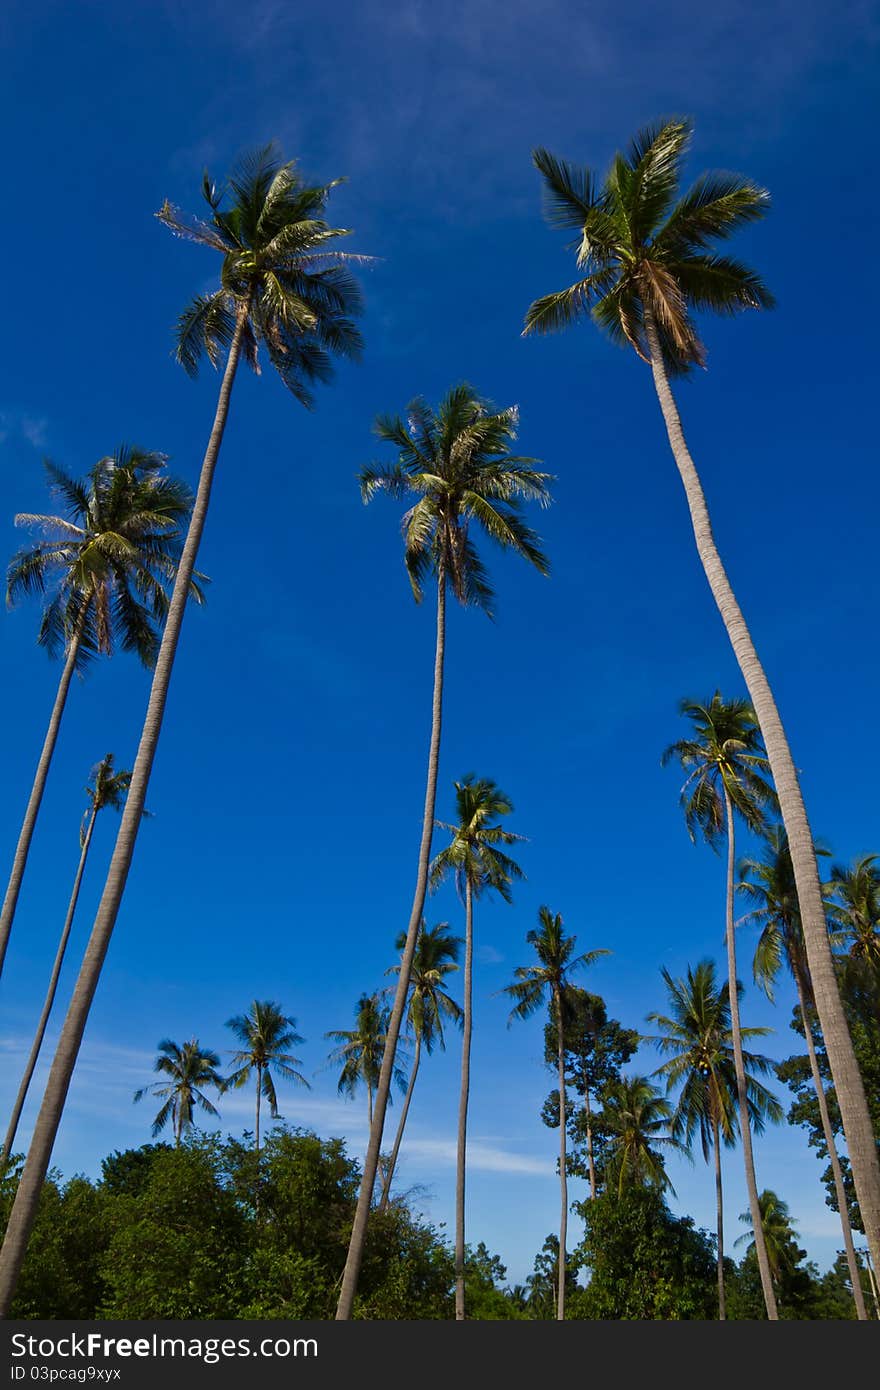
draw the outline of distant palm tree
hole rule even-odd
[[[196,1038],[186,1042],[181,1046],[168,1038],[158,1043],[159,1053],[153,1070],[169,1078],[165,1083],[158,1082],[141,1088],[134,1093],[134,1101],[138,1102],[149,1093],[165,1101],[153,1121],[152,1136],[158,1136],[170,1120],[173,1128],[175,1146],[179,1147],[183,1134],[195,1126],[195,1112],[197,1108],[215,1117],[219,1112],[204,1094],[204,1087],[215,1087],[222,1095],[226,1084],[218,1071],[220,1060],[215,1052],[201,1048]]]
[[[113,770],[113,754],[108,754],[91,770],[91,783],[85,787],[88,805],[80,827],[80,855],[66,914],[43,1006],[29,1055],[17,1094],[0,1158],[0,1170],[11,1153],[23,1108],[42,1045],[53,1004],[71,930],[98,812],[106,808],[121,810],[130,780],[130,772]]]
[[[714,1153],[716,1187],[717,1263],[720,1321],[725,1319],[723,1204],[721,1145],[733,1147],[736,1139],[738,1094],[728,984],[718,985],[714,962],[708,959],[687,970],[685,979],[674,979],[666,968],[661,969],[671,1011],[669,1016],[652,1011],[647,1019],[661,1027],[661,1034],[651,1039],[669,1059],[656,1070],[666,1081],[668,1093],[680,1087],[670,1132],[689,1147],[698,1133],[704,1160],[708,1163],[710,1150]],[[743,1051],[750,1126],[755,1133],[761,1133],[767,1118],[778,1124],[783,1118],[782,1106],[757,1077],[772,1074],[773,1064],[769,1058]],[[770,1028],[741,1028],[741,1039],[768,1036]]]
[[[757,1258],[768,1319],[777,1319],[774,1290],[767,1261],[762,1249],[758,1216],[758,1193],[749,1123],[748,1094],[742,1050],[734,931],[735,845],[735,819],[736,815],[755,833],[767,829],[767,812],[776,808],[776,793],[767,778],[768,765],[754,711],[746,700],[724,701],[718,691],[705,703],[683,700],[679,710],[692,724],[692,736],[678,741],[664,751],[662,763],[677,759],[687,775],[680,797],[689,835],[695,843],[698,833],[714,848],[727,840],[726,937],[731,1025],[746,1182],[757,1231]]]
[[[414,1057],[397,1131],[384,1179],[379,1206],[380,1212],[387,1207],[391,1186],[420,1064],[422,1047],[429,1056],[436,1042],[445,1050],[443,1018],[460,1025],[462,1009],[443,988],[446,977],[460,968],[457,963],[461,939],[452,935],[448,923],[442,922],[429,929],[422,918],[410,973],[410,987],[407,1017],[414,1039]],[[407,935],[402,932],[397,938],[396,949],[403,952]],[[388,973],[400,973],[400,965],[391,968]]]
[[[628,1187],[644,1186],[675,1193],[666,1170],[663,1151],[668,1150],[687,1155],[687,1147],[670,1132],[673,1115],[673,1108],[648,1078],[640,1075],[622,1077],[607,1087],[603,1094],[603,1121],[609,1132],[608,1156],[605,1169],[606,1190],[615,1187],[619,1198]]]
[[[523,837],[506,830],[497,822],[513,811],[513,804],[492,780],[468,774],[455,786],[457,822],[453,825],[437,821],[438,826],[452,833],[451,843],[436,856],[431,867],[431,884],[434,889],[450,874],[454,876],[460,897],[464,900],[466,924],[463,1017],[463,1037],[457,1149],[455,1269],[456,1279],[455,1306],[457,1321],[465,1318],[465,1196],[467,1119],[470,1083],[470,1062],[473,1019],[473,902],[487,890],[494,890],[507,902],[512,901],[511,882],[525,877],[516,862],[501,849],[522,841]]]
[[[849,960],[872,977],[875,985],[880,985],[880,857],[876,854],[869,854],[856,859],[851,866],[835,863],[831,869],[828,887],[833,896],[829,908],[835,944],[843,947]]]
[[[760,1227],[774,1283],[779,1284],[782,1274],[791,1272],[801,1254],[797,1247],[798,1233],[792,1223],[788,1206],[773,1190],[765,1189],[759,1195]],[[739,1220],[750,1228],[751,1238],[748,1231],[734,1242],[738,1246],[748,1242],[747,1253],[755,1249],[755,1229],[752,1214],[750,1210],[740,1214]]]
[[[328,1057],[328,1065],[343,1064],[338,1081],[338,1092],[353,1099],[361,1085],[366,1088],[368,1100],[368,1119],[371,1126],[374,1115],[374,1098],[379,1079],[386,1041],[389,1011],[382,1003],[378,993],[361,995],[356,1004],[354,1030],[329,1030],[324,1037],[338,1044]],[[406,1076],[399,1067],[395,1067],[394,1080],[402,1091],[406,1086]]]
[[[741,227],[762,218],[770,205],[767,191],[737,174],[708,172],[683,192],[680,176],[693,131],[691,121],[671,118],[639,132],[626,153],[617,153],[603,182],[590,169],[573,166],[538,148],[532,157],[544,180],[546,216],[552,226],[572,232],[580,277],[571,287],[537,300],[528,310],[524,332],[548,332],[588,316],[616,342],[630,347],[650,367],[669,442],[685,492],[697,551],[757,715],[790,841],[817,1010],[837,1094],[859,1202],[875,1266],[880,1269],[880,1164],[867,1101],[840,997],[827,931],[813,840],[793,758],[770,684],[719,554],[700,477],[688,447],[669,377],[686,374],[706,359],[693,316],[708,310],[728,316],[745,309],[770,308],[774,300],[758,274],[741,262],[721,253],[725,241]]]
[[[566,1154],[565,1013],[565,1004],[571,976],[610,952],[601,948],[574,956],[576,937],[564,935],[562,917],[543,905],[539,910],[540,930],[530,930],[525,939],[535,949],[539,964],[515,968],[515,982],[504,991],[516,1002],[509,1020],[529,1018],[541,1007],[548,995],[551,1013],[556,1018],[560,1145],[559,1167],[561,1195],[557,1290],[557,1319],[564,1320],[565,1306],[567,1218],[568,1212]]]
[[[309,1088],[309,1083],[297,1069],[302,1063],[287,1050],[305,1041],[296,1031],[296,1018],[283,1015],[279,1005],[273,1001],[254,1001],[247,1013],[229,1019],[226,1024],[243,1045],[233,1056],[233,1070],[227,1080],[226,1087],[239,1088],[247,1084],[254,1075],[256,1079],[255,1152],[260,1153],[261,1098],[269,1102],[271,1119],[279,1116],[273,1071],[295,1084]]]
[[[53,496],[62,506],[63,515],[17,514],[14,524],[35,529],[41,538],[12,557],[7,574],[7,605],[31,595],[47,595],[37,640],[52,657],[64,655],[61,677],[20,832],[0,916],[0,972],[3,964],[35,826],[73,674],[84,669],[96,655],[111,655],[116,647],[135,653],[146,667],[154,666],[159,642],[159,630],[168,606],[167,590],[173,581],[180,548],[180,530],[192,507],[192,494],[186,485],[165,474],[166,456],[121,445],[114,454],[100,459],[83,479],[76,479],[47,460],[44,464]],[[190,585],[190,595],[201,602],[203,592],[196,583]]]
[[[854,1301],[859,1320],[867,1319],[860,1269],[854,1246],[848,1212],[848,1202],[817,1055],[812,1025],[812,990],[801,925],[800,908],[789,847],[784,827],[777,825],[767,830],[764,856],[743,859],[738,869],[742,878],[736,887],[754,906],[740,921],[760,924],[761,932],[755,950],[753,966],[754,977],[772,1000],[773,987],[781,969],[786,964],[795,983],[823,1132],[832,1171]]]
[[[225,350],[226,356],[213,422],[201,468],[197,492],[172,591],[126,805],[86,954],[67,1014],[0,1253],[0,1317],[9,1311],[90,1008],[125,890],[163,720],[171,674],[229,412],[233,384],[241,356],[257,371],[260,345],[286,386],[299,401],[310,404],[309,383],[330,377],[332,355],[356,356],[361,340],[350,316],[359,308],[359,295],[335,243],[343,230],[330,227],[323,217],[332,186],[309,185],[271,146],[243,159],[229,180],[229,201],[205,178],[202,190],[209,209],[208,220],[185,218],[166,202],[157,215],[174,233],[220,254],[220,283],[215,292],[195,298],[178,323],[177,359],[193,376],[203,355],[216,366]]]
[[[549,566],[537,537],[522,517],[521,500],[548,504],[550,475],[535,470],[536,460],[515,455],[511,450],[519,420],[516,406],[496,412],[465,383],[452,388],[435,412],[419,397],[409,404],[406,418],[379,416],[374,429],[379,438],[397,448],[397,461],[389,466],[370,465],[361,471],[361,493],[366,503],[379,491],[414,502],[403,517],[404,559],[415,599],[421,601],[425,581],[432,576],[438,589],[431,725],[425,797],[415,888],[398,983],[389,1018],[386,1051],[377,1088],[375,1121],[371,1128],[356,1211],[335,1318],[350,1319],[356,1292],[398,1038],[405,1010],[407,987],[419,924],[424,912],[433,831],[442,718],[447,590],[463,605],[477,606],[490,614],[494,593],[474,540],[476,526],[503,550],[512,550],[546,575]]]

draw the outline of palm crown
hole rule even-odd
[[[765,1189],[759,1194],[758,1201],[762,1230],[772,1277],[777,1283],[783,1272],[790,1272],[804,1253],[797,1246],[798,1233],[792,1223],[788,1205],[772,1189]],[[739,1220],[750,1229],[735,1241],[735,1246],[748,1242],[747,1251],[751,1252],[755,1250],[753,1218],[750,1210],[740,1214]]]
[[[278,1117],[277,1097],[272,1070],[299,1085],[309,1087],[309,1082],[297,1069],[301,1062],[287,1050],[305,1041],[296,1031],[296,1018],[283,1015],[279,1005],[272,1001],[260,1001],[254,1000],[246,1014],[233,1017],[226,1024],[243,1045],[233,1056],[233,1069],[226,1084],[233,1087],[245,1086],[254,1070],[259,1072],[262,1095],[269,1101],[272,1118]]]
[[[415,598],[421,600],[424,580],[430,572],[442,578],[462,604],[475,604],[490,613],[494,593],[469,529],[474,520],[495,543],[524,557],[544,575],[550,569],[535,532],[522,519],[521,500],[532,500],[548,505],[550,475],[535,470],[536,460],[511,453],[518,420],[516,406],[496,412],[465,383],[451,389],[435,413],[421,398],[409,403],[406,420],[393,416],[379,416],[374,429],[380,439],[398,448],[398,460],[392,465],[371,464],[360,472],[361,493],[365,503],[383,489],[395,497],[413,496],[417,499],[404,516],[405,562]]]
[[[830,906],[830,916],[836,943],[845,947],[850,958],[854,961],[864,963],[880,974],[880,863],[875,853],[857,858],[851,867],[840,864],[832,865],[829,886],[834,895],[834,901]]]
[[[592,171],[561,161],[543,148],[533,151],[533,160],[544,180],[545,215],[551,226],[577,233],[572,245],[582,277],[566,289],[537,299],[527,311],[524,333],[547,332],[562,328],[586,314],[617,343],[631,346],[643,360],[650,361],[645,319],[652,319],[668,373],[680,374],[705,363],[705,352],[692,315],[706,309],[729,316],[745,308],[772,308],[774,299],[758,275],[741,262],[714,249],[742,226],[765,216],[770,199],[765,189],[734,173],[706,172],[682,195],[680,170],[692,136],[691,121],[676,118],[641,130],[626,153],[616,153],[604,182],[599,182]]]
[[[218,190],[205,174],[202,192],[209,211],[207,220],[185,216],[166,200],[156,216],[175,234],[221,253],[220,286],[209,294],[196,297],[179,318],[176,357],[189,375],[195,375],[203,353],[216,366],[240,322],[242,355],[258,373],[260,344],[288,389],[307,407],[313,402],[310,383],[328,380],[332,373],[332,355],[358,356],[362,341],[351,317],[360,310],[361,295],[347,265],[364,259],[336,250],[333,243],[350,232],[330,226],[324,217],[329,194],[341,179],[322,186],[305,183],[293,162],[283,162],[273,144],[246,156],[232,173],[226,190]]]
[[[429,929],[422,918],[416,940],[410,975],[410,988],[407,1018],[415,1036],[419,1038],[430,1055],[436,1042],[445,1050],[443,1023],[445,1019],[457,1024],[462,1018],[462,1009],[442,987],[446,977],[459,969],[457,962],[462,939],[451,934],[448,923],[442,922]],[[406,932],[401,932],[396,941],[396,950],[403,952],[406,941]],[[388,973],[399,973],[400,965],[392,967]]]
[[[564,1007],[565,994],[571,974],[586,967],[610,952],[600,948],[575,956],[577,937],[564,935],[562,915],[552,913],[548,907],[542,905],[539,910],[540,930],[530,929],[526,936],[527,943],[535,948],[539,964],[515,968],[515,981],[504,990],[515,1002],[509,1020],[529,1018],[542,1004],[547,992]]]
[[[646,1186],[673,1191],[672,1184],[666,1172],[663,1149],[687,1152],[681,1142],[669,1133],[673,1114],[672,1107],[646,1076],[622,1077],[606,1089],[603,1096],[604,1106],[602,1118],[610,1134],[606,1181],[616,1180],[618,1196],[629,1186]]]
[[[155,1138],[171,1119],[178,1140],[182,1132],[193,1127],[196,1107],[215,1117],[218,1112],[204,1094],[204,1087],[212,1086],[222,1093],[226,1085],[218,1070],[220,1063],[219,1055],[210,1050],[201,1048],[196,1038],[189,1040],[181,1046],[168,1038],[159,1043],[159,1054],[154,1065],[154,1071],[170,1078],[166,1083],[158,1082],[139,1089],[134,1096],[135,1103],[149,1093],[165,1100],[154,1121],[151,1132]]]
[[[809,995],[810,979],[793,866],[787,835],[783,826],[778,824],[765,831],[764,857],[744,857],[739,866],[741,879],[736,888],[753,906],[739,921],[759,923],[761,930],[754,954],[753,975],[769,998],[773,999],[773,986],[783,964],[787,964],[794,976],[799,977]],[[815,846],[816,855],[827,855],[827,851]]]
[[[91,813],[107,808],[120,811],[124,804],[131,778],[131,772],[127,770],[114,771],[114,758],[112,753],[108,753],[90,772],[90,781],[85,788],[89,804],[85,813],[80,838],[82,843],[86,819]]]
[[[338,1093],[353,1097],[361,1084],[366,1086],[371,1098],[378,1084],[384,1051],[389,1011],[381,1004],[378,994],[364,994],[357,1000],[355,1028],[351,1030],[330,1030],[324,1036],[339,1045],[329,1054],[328,1065],[343,1063],[338,1082]],[[395,1064],[394,1075],[398,1085],[403,1089],[406,1079],[400,1067]]]
[[[452,832],[452,842],[436,856],[431,866],[431,887],[435,890],[449,873],[454,873],[459,893],[462,897],[468,884],[476,898],[486,889],[495,889],[506,902],[512,901],[511,882],[524,877],[519,865],[499,847],[524,841],[524,837],[508,831],[494,821],[513,812],[513,804],[491,779],[478,778],[468,773],[460,782],[454,782],[458,822],[454,825],[438,821],[437,826]]]
[[[180,548],[180,530],[192,506],[190,488],[165,473],[166,456],[123,446],[97,462],[84,479],[77,480],[48,460],[44,464],[52,491],[64,505],[65,515],[19,513],[15,525],[33,527],[49,537],[33,547],[22,549],[12,559],[7,574],[7,603],[11,606],[22,596],[54,590],[42,614],[38,640],[53,656],[65,647],[79,630],[78,664],[99,653],[110,655],[117,641],[124,650],[134,651],[146,666],[153,666],[158,649],[160,627],[168,610],[168,586],[173,582]],[[191,596],[202,602],[202,590],[193,582]]]

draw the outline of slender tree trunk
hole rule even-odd
[[[437,623],[431,728],[425,798],[416,885],[396,990],[388,1025],[376,1100],[375,1114],[372,1119],[362,1178],[336,1313],[336,1320],[347,1320],[351,1317],[355,1298],[376,1174],[398,1038],[404,1015],[417,936],[426,898],[433,831],[442,718],[443,675],[444,669],[446,588],[445,573],[441,566],[438,576]]]
[[[173,588],[151,686],[147,710],[113,855],[93,928],[59,1040],[27,1158],[11,1212],[0,1257],[0,1317],[8,1314],[36,1213],[38,1203],[94,994],[120,907],[142,817],[148,784],[158,744],[170,678],[195,564],[209,506],[212,483],[228,415],[231,392],[239,358],[245,315],[241,312],[235,328],[221,385],[212,429],[202,465],[196,497]]]
[[[463,1033],[457,1145],[456,1182],[455,1286],[455,1320],[465,1320],[465,1204],[466,1168],[466,1138],[470,1080],[470,1063],[472,1030],[473,892],[471,881],[467,877],[465,887],[466,931],[463,994]]]
[[[715,1171],[717,1227],[717,1270],[719,1305],[719,1320],[726,1320],[726,1306],[724,1276],[723,1198],[721,1157],[721,1143],[720,1128],[717,1113],[713,1111],[712,1122]]]
[[[372,1084],[368,1082],[368,1123],[370,1128],[372,1127],[373,1119],[373,1091]]]
[[[257,1082],[256,1099],[255,1122],[255,1151],[258,1157],[260,1152],[260,1126],[261,1104],[262,1080],[262,1068],[258,1063],[257,1070]]]
[[[557,1320],[565,1320],[566,1253],[568,1203],[567,1196],[566,1147],[566,1097],[564,1059],[564,1034],[562,1018],[562,1001],[557,991],[556,1004],[557,1024],[560,1148],[559,1162],[560,1166],[561,1210],[560,1219],[557,1306]]]
[[[729,793],[724,787],[727,830],[726,936],[731,1024],[739,1115],[746,1179],[757,1259],[768,1320],[778,1320],[778,1314],[761,1217],[753,1152],[742,1045],[736,966],[734,914],[735,854],[735,835],[733,807]]]
[[[21,1115],[42,1046],[48,1021],[53,1005],[79,896],[81,884],[93,834],[98,808],[93,804],[82,846],[78,865],[45,999],[26,1066],[21,1081],[9,1124],[0,1159],[0,1171],[12,1151]]]
[[[37,818],[44,792],[71,681],[75,668],[87,610],[84,605],[70,640],[49,722],[16,847],[10,876],[0,914],[0,974],[3,965]]]
[[[832,1170],[848,1267],[852,1284],[854,1302],[859,1320],[867,1320],[868,1316],[861,1281],[861,1273],[855,1251],[848,1213],[848,1206],[841,1168],[831,1124],[823,1082],[819,1068],[807,1007],[807,992],[800,967],[792,961],[800,1009],[803,1022],[812,1077],[817,1097],[824,1136]]]
[[[593,1145],[592,1120],[589,1091],[589,1087],[585,1085],[584,1102],[586,1121],[586,1137],[590,1192],[591,1199],[595,1200],[597,1193],[597,1184]]]
[[[880,1269],[880,1162],[865,1093],[840,998],[829,940],[813,840],[795,765],[771,689],[718,552],[700,479],[685,441],[678,411],[666,376],[655,324],[649,310],[645,313],[645,325],[654,382],[674,458],[684,486],[699,556],[746,684],[762,732],[791,853],[813,995],[836,1092],[862,1220],[875,1266]]]
[[[398,1126],[383,1185],[378,1211],[383,1212],[387,1207],[389,1200],[391,1184],[395,1170],[410,1105],[419,1068],[421,1049],[421,1034],[417,1029],[416,1034],[413,1064]]]

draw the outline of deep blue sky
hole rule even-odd
[[[494,625],[477,613],[452,613],[439,816],[451,814],[451,781],[470,769],[495,777],[514,799],[527,877],[512,905],[480,908],[468,1222],[522,1280],[558,1213],[554,1138],[537,1116],[552,1079],[541,1066],[541,1021],[508,1030],[500,989],[529,957],[523,939],[543,901],[562,914],[581,945],[614,951],[585,979],[631,1027],[663,1003],[659,966],[678,972],[705,953],[723,959],[723,863],[688,840],[677,805],[679,778],[658,757],[679,732],[678,699],[743,688],[698,564],[647,370],[586,327],[553,340],[520,339],[524,307],[572,274],[562,240],[542,224],[532,145],[601,167],[639,126],[665,113],[692,113],[697,125],[690,169],[738,168],[772,189],[773,213],[735,247],[760,267],[780,301],[775,313],[706,325],[710,368],[679,395],[728,564],[786,718],[815,829],[843,858],[880,847],[876,785],[876,633],[875,276],[862,274],[878,203],[873,179],[877,18],[869,3],[574,4],[573,0],[350,4],[10,3],[0,18],[6,79],[0,92],[6,189],[3,364],[0,376],[0,518],[9,552],[20,542],[12,514],[46,507],[42,455],[78,473],[125,439],[168,452],[176,472],[195,480],[218,386],[211,372],[192,385],[170,358],[172,321],[217,270],[210,254],[172,239],[151,215],[165,198],[194,209],[205,163],[218,181],[241,151],[274,138],[316,178],[349,177],[333,197],[332,218],[355,229],[350,247],[382,258],[364,276],[366,353],[305,413],[270,374],[239,379],[199,565],[213,577],[208,608],[188,614],[138,852],[55,1153],[62,1170],[95,1172],[104,1152],[149,1138],[149,1110],[130,1104],[163,1035],[231,1047],[223,1022],[255,996],[278,998],[298,1019],[310,1076],[326,1057],[325,1030],[348,1027],[358,993],[381,984],[411,898],[426,752],[433,631],[431,606],[414,607],[403,570],[395,504],[360,505],[354,474],[374,454],[372,417],[465,378],[500,405],[521,405],[521,445],[557,476],[554,507],[536,519],[554,563],[550,581],[489,554],[500,598]],[[3,991],[4,1093],[12,1089],[66,903],[87,769],[108,750],[130,765],[148,690],[146,674],[120,655],[73,689],[16,924]],[[8,861],[58,674],[34,643],[38,612],[27,604],[3,619],[4,788],[0,841]],[[401,1172],[434,1220],[451,1222],[457,1049],[425,1067]],[[841,1240],[803,1132],[780,1129],[757,1143],[758,1179],[788,1199],[810,1252],[825,1266]],[[337,1101],[332,1073],[317,1072],[311,1093],[283,1093],[284,1116],[363,1145],[366,1107]],[[748,984],[744,1019],[777,1028],[766,1049],[780,1058],[792,1050],[787,986],[774,1010]],[[116,830],[108,815],[100,830],[72,948],[81,950]],[[713,1225],[710,1173],[674,1165],[679,1208]],[[728,1231],[746,1204],[738,1154],[727,1160]],[[449,890],[428,911],[459,924],[460,908]],[[223,1105],[230,1128],[248,1123],[249,1098]]]

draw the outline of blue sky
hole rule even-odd
[[[0,95],[9,196],[0,411],[0,521],[12,552],[14,512],[44,508],[43,455],[78,473],[125,439],[168,452],[175,472],[195,480],[218,386],[210,371],[193,385],[172,362],[170,328],[186,299],[212,282],[212,256],[170,238],[152,215],[164,198],[195,208],[203,165],[219,180],[238,154],[273,137],[315,177],[349,176],[332,198],[333,219],[356,230],[350,247],[381,258],[364,274],[366,351],[305,414],[270,375],[240,378],[199,565],[213,578],[208,608],[188,614],[138,852],[55,1152],[61,1169],[94,1173],[104,1152],[149,1138],[149,1111],[130,1103],[164,1035],[231,1049],[224,1021],[256,996],[276,998],[298,1018],[311,1092],[282,1092],[285,1118],[364,1144],[366,1106],[337,1100],[323,1033],[349,1026],[358,993],[380,985],[411,898],[426,752],[433,633],[431,608],[413,605],[402,566],[395,504],[360,505],[354,473],[375,454],[372,417],[465,379],[500,405],[520,404],[522,448],[557,476],[554,507],[537,518],[554,566],[550,581],[489,555],[499,595],[497,620],[452,613],[439,816],[451,814],[451,781],[470,769],[494,777],[513,799],[527,877],[512,905],[479,909],[468,1224],[522,1280],[558,1214],[554,1135],[538,1119],[551,1078],[541,1064],[541,1021],[508,1029],[500,990],[528,957],[524,939],[542,902],[561,912],[582,946],[613,950],[584,980],[631,1027],[664,1002],[659,973],[723,951],[723,862],[689,843],[677,805],[678,779],[658,755],[679,734],[678,699],[742,686],[698,564],[647,370],[588,328],[545,341],[520,339],[521,314],[534,296],[565,283],[572,270],[562,240],[542,224],[532,145],[602,167],[639,126],[665,113],[689,112],[697,123],[691,166],[739,168],[772,190],[772,215],[737,241],[737,252],[759,265],[780,303],[775,313],[706,325],[710,369],[678,392],[725,556],[787,722],[815,830],[844,858],[880,847],[875,771],[877,485],[873,449],[874,279],[857,277],[878,195],[869,179],[878,21],[870,4],[577,5],[570,0],[341,5],[254,3],[13,4],[0,17],[6,76]],[[147,675],[120,655],[73,688],[3,979],[1,1097],[12,1091],[64,910],[87,771],[108,749],[129,766],[147,697]],[[34,644],[37,610],[26,605],[3,618],[0,651],[5,748],[0,843],[10,855],[58,673]],[[401,1168],[432,1220],[452,1222],[456,1048],[425,1066]],[[757,1142],[758,1179],[788,1199],[810,1253],[826,1266],[841,1238],[803,1132],[781,1128]],[[793,1051],[787,986],[774,1009],[748,986],[743,1018],[776,1028],[766,1049],[779,1058]],[[116,830],[109,817],[100,826],[71,954],[82,948]],[[673,1164],[678,1208],[713,1226],[711,1175]],[[747,1203],[736,1154],[727,1161],[727,1230]],[[244,1094],[223,1103],[224,1123],[237,1130],[250,1120]],[[461,922],[451,889],[429,906],[429,918]]]

